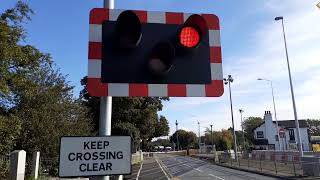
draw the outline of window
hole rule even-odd
[[[289,129],[289,139],[290,141],[294,141],[295,139],[294,130],[293,129]]]
[[[257,131],[256,134],[257,134],[257,138],[264,138],[264,135],[263,131]]]

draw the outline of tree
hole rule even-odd
[[[21,128],[21,121],[15,116],[12,115],[8,116],[0,116],[0,155],[6,155],[10,153],[10,152],[16,144],[17,138],[19,136]]]
[[[220,139],[221,143],[221,148],[224,150],[230,150],[233,146],[233,137],[232,133],[228,130],[222,130],[222,138]]]
[[[320,136],[320,120],[316,119],[308,119],[306,120],[307,122],[308,128],[311,136]]]
[[[5,12],[0,15],[0,85],[0,99],[1,109],[7,111],[11,107],[15,105],[19,100],[19,95],[18,97],[17,92],[22,90],[27,91],[30,89],[34,88],[33,83],[27,78],[35,71],[41,69],[43,65],[51,65],[52,62],[49,55],[41,52],[33,46],[27,44],[23,44],[19,43],[25,41],[26,33],[22,25],[25,21],[30,20],[30,16],[33,12],[26,3],[19,1],[14,8],[6,10]]]
[[[155,130],[154,137],[156,137],[167,136],[169,133],[169,126],[168,121],[164,116],[160,116],[160,117],[156,125]]]
[[[26,34],[22,24],[27,20],[30,20],[30,15],[33,13],[26,3],[19,1],[14,8],[7,10],[0,15],[0,118],[0,139],[1,143],[0,148],[0,153],[8,153],[15,149],[22,149],[26,151],[28,156],[37,151],[41,151],[41,155],[43,159],[50,159],[52,168],[49,174],[56,175],[59,149],[59,141],[61,136],[72,135],[89,135],[92,128],[90,120],[87,116],[87,108],[81,105],[79,101],[74,99],[72,93],[73,87],[68,84],[65,77],[59,71],[54,69],[50,55],[42,52],[35,47],[27,44],[25,41]]]
[[[190,131],[191,132],[186,131],[181,129],[181,130],[176,131],[170,138],[170,142],[175,142],[173,143],[177,144],[177,132],[178,134],[178,139],[180,148],[185,149],[191,148],[196,146],[195,145],[197,140],[197,138],[196,134]]]
[[[51,159],[53,169],[51,169],[50,173],[56,176],[59,151],[60,136],[89,135],[92,129],[90,120],[87,116],[87,109],[81,105],[78,101],[74,100],[72,94],[71,95],[72,89],[66,82],[65,77],[56,71],[49,68],[45,68],[34,73],[31,79],[36,84],[34,91],[22,92],[19,93],[20,101],[14,108],[15,113],[19,118],[21,120],[22,126],[19,138],[18,137],[16,148],[25,150],[30,156],[32,152],[41,151],[41,156],[45,159]]]
[[[249,144],[253,144],[254,140],[254,137],[253,130],[261,124],[263,123],[263,119],[259,117],[249,117],[245,119],[244,120],[242,124],[242,125],[244,129],[246,141],[247,139]]]
[[[147,150],[147,147],[150,147],[152,138],[156,137],[165,136],[169,134],[169,129],[168,120],[163,116],[158,117],[158,111],[161,111],[163,107],[162,101],[169,100],[169,98],[149,97],[114,97],[112,107],[112,127],[119,123],[123,123],[127,122],[133,125],[139,130],[142,141],[142,146],[143,150]],[[95,129],[94,129],[96,133],[98,130],[99,115],[100,111],[99,107],[100,103],[100,98],[90,96],[87,90],[87,77],[84,77],[81,82],[83,89],[80,93],[80,99],[83,105],[87,107],[89,111],[88,115],[92,117]]]
[[[134,152],[135,151],[137,151],[139,147],[138,146],[140,142],[140,131],[132,124],[128,122],[123,122],[125,123],[119,123],[114,125],[112,129],[112,135],[118,135],[125,136],[123,135],[130,136],[131,138]]]

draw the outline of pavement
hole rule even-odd
[[[214,165],[206,161],[200,160],[195,158],[184,156],[178,156],[166,154],[158,154],[151,158],[145,159],[142,165],[135,166],[133,169],[133,176],[126,176],[125,179],[136,180],[165,180],[169,179],[180,180],[206,180],[210,179],[217,180],[276,180],[277,178],[270,177],[248,172],[237,170],[219,166]]]
[[[125,180],[139,180],[137,179],[144,180],[165,180],[169,179],[169,176],[168,176],[158,160],[158,159],[157,159],[153,157],[149,158],[145,158],[142,164],[140,165],[134,165],[132,169],[132,174],[124,177]]]

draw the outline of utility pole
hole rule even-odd
[[[176,123],[176,132],[177,146],[177,147],[178,152],[180,148],[179,147],[178,131],[178,124],[177,119],[175,125]]]

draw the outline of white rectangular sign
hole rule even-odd
[[[59,171],[59,177],[74,177],[97,176],[127,174],[131,173],[131,136],[108,136],[106,137],[61,137],[60,146]]]

